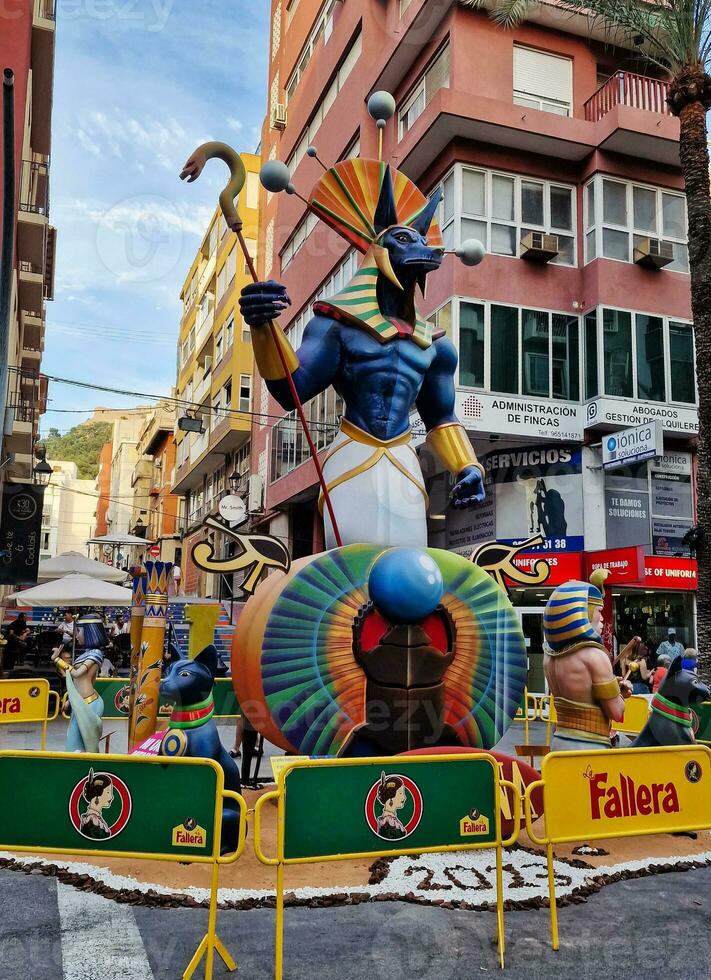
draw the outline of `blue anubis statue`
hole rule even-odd
[[[225,789],[240,793],[241,784],[237,766],[222,744],[213,717],[214,712],[213,689],[218,663],[217,650],[210,644],[194,660],[181,659],[172,664],[160,687],[161,696],[175,705],[161,748],[161,755],[214,759],[223,769]],[[234,851],[237,845],[239,824],[239,809],[233,801],[225,799],[223,812],[221,849],[223,853]]]
[[[433,219],[439,202],[439,192],[427,201],[406,177],[377,162],[357,159],[339,162],[320,182],[332,181],[337,195],[343,186],[372,183],[369,199],[378,202],[371,216],[350,192],[337,199],[351,201],[357,212],[350,223],[318,208],[318,194],[331,191],[318,186],[312,197],[313,210],[366,254],[351,282],[338,294],[316,305],[297,353],[279,328],[269,326],[292,303],[284,286],[272,280],[245,286],[240,301],[243,317],[252,330],[253,347],[260,373],[276,400],[287,410],[295,408],[276,344],[281,346],[302,403],[333,385],[345,403],[344,417],[323,469],[344,545],[354,543],[426,546],[426,492],[410,429],[410,411],[415,404],[428,432],[428,444],[456,478],[452,499],[454,507],[467,507],[484,499],[483,473],[464,428],[455,416],[456,349],[443,331],[419,317],[415,304],[416,287],[424,291],[426,276],[440,267],[444,252],[441,235]],[[324,514],[327,548],[336,542],[328,513]],[[357,237],[350,230],[358,217],[360,223]]]

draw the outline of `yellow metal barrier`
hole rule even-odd
[[[190,980],[204,958],[206,980],[212,979],[216,952],[230,971],[237,966],[216,932],[219,866],[236,862],[244,851],[247,825],[247,807],[242,795],[224,789],[224,770],[211,759],[148,757],[98,754],[0,751],[0,793],[7,798],[12,792],[13,806],[0,809],[0,849],[23,853],[48,853],[209,864],[212,868],[207,931],[183,974],[183,980]],[[239,808],[239,830],[236,851],[228,855],[220,856],[224,800],[233,800]],[[37,786],[42,786],[42,807],[37,808]],[[114,837],[124,846],[116,847]]]
[[[59,710],[59,697],[56,692],[52,691],[47,678],[25,678],[17,679],[0,680],[0,724],[19,724],[36,723],[41,724],[41,749],[44,750],[46,743],[47,722],[57,718]],[[50,714],[49,702],[50,696],[55,698],[54,712]]]
[[[559,948],[559,937],[552,848],[555,844],[711,829],[711,749],[701,744],[682,746],[550,753],[543,761],[542,779],[526,787],[524,803],[527,832],[532,842],[546,848],[552,946],[555,951]],[[543,787],[545,837],[539,838],[533,829],[532,793]]]
[[[529,693],[527,688],[524,688],[524,703],[526,707],[525,713],[520,705],[513,720],[515,722],[522,722],[524,726],[524,734],[525,740],[528,744],[529,738],[529,724],[531,720],[537,720],[539,713],[539,707],[538,703],[539,695],[533,693]]]
[[[646,725],[651,709],[650,700],[642,695],[633,695],[625,701],[625,708],[624,717],[621,722],[612,722],[613,731],[629,735],[638,735]]]
[[[613,730],[625,734],[635,735],[639,734],[646,724],[650,710],[650,704],[648,699],[641,695],[633,695],[625,701],[625,714],[622,722],[613,722]],[[538,719],[547,723],[546,734],[546,741],[549,745],[553,726],[557,721],[557,716],[553,699],[551,695],[544,695],[540,697],[538,712]]]
[[[497,931],[500,965],[504,966],[505,950],[502,849],[518,839],[522,802],[514,784],[501,778],[496,760],[486,753],[472,756],[454,755],[295,761],[279,773],[278,789],[259,798],[254,811],[254,851],[259,862],[276,868],[275,980],[283,980],[284,872],[286,865],[490,848],[496,848]],[[375,815],[380,786],[401,794],[396,806],[403,819],[390,817],[390,832],[394,834],[390,847]],[[268,858],[262,847],[262,812],[265,804],[277,803],[277,856]],[[513,790],[514,832],[506,841],[501,838],[501,787]],[[337,799],[340,816],[336,821],[314,809],[314,799]],[[403,846],[407,837],[411,846]]]

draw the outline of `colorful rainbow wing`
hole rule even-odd
[[[353,729],[365,721],[365,675],[353,655],[353,627],[357,614],[368,602],[365,584],[370,566],[382,549],[374,546],[355,545],[318,556],[294,576],[275,602],[264,631],[261,664],[263,689],[268,710],[289,742],[302,754],[336,755]]]
[[[517,614],[502,589],[480,568],[450,552],[429,549],[442,571],[445,587],[442,603],[452,617],[456,632],[456,655],[445,676],[445,723],[453,727],[464,745],[491,749],[501,738],[511,723],[521,702],[525,686],[527,657],[524,639]]]

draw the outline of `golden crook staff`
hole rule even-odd
[[[244,164],[236,150],[227,144],[219,141],[210,141],[199,146],[188,159],[180,175],[181,180],[187,179],[190,184],[199,178],[208,159],[217,158],[223,160],[230,169],[230,180],[219,196],[220,207],[228,227],[236,233],[248,268],[254,282],[258,282],[257,272],[242,233],[243,224],[234,202],[246,182],[246,171]],[[277,350],[288,386],[308,444],[331,521],[337,546],[341,546],[342,542],[329,491],[298,393],[275,325],[271,320],[269,326],[274,344]]]

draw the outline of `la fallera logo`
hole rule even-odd
[[[207,835],[205,829],[198,825],[194,818],[187,818],[182,824],[173,828],[172,835],[172,843],[174,847],[206,847]]]
[[[656,815],[662,813],[678,813],[680,809],[677,791],[673,782],[636,783],[632,777],[619,773],[618,782],[608,785],[608,772],[594,773],[589,768],[584,774],[589,781],[591,816],[593,820]]]
[[[460,820],[460,837],[473,836],[489,835],[490,822],[488,817],[475,809],[471,809],[467,815]]]

